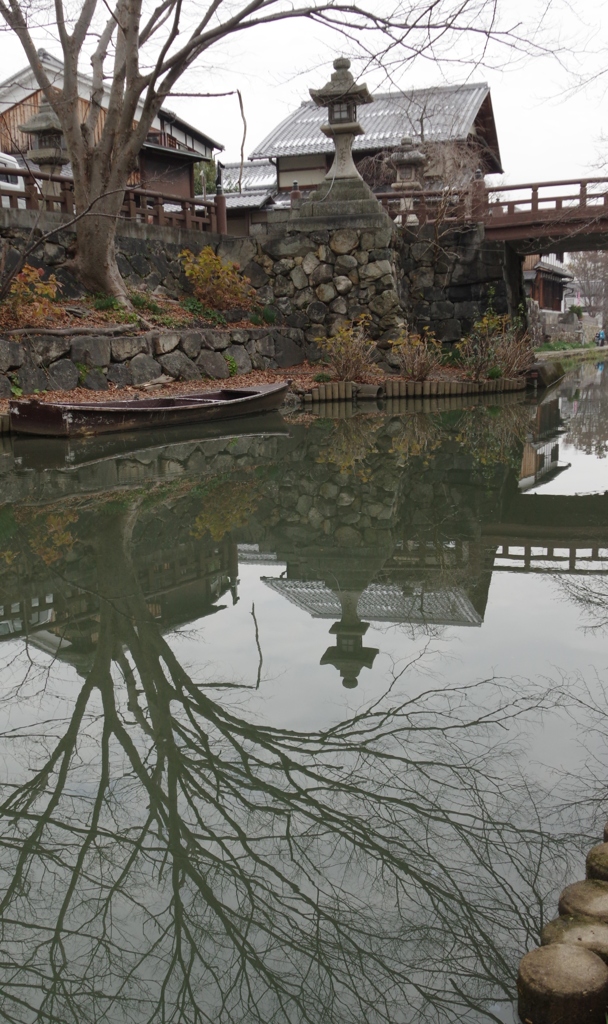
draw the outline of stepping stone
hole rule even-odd
[[[608,881],[608,842],[604,842],[593,847],[587,856],[586,861],[586,873],[587,879],[598,879]]]
[[[533,1024],[605,1024],[608,1001],[608,967],[598,956],[587,949],[565,944],[554,944],[540,947],[525,955],[521,961],[517,980],[518,1000],[518,1012],[521,1021]]]
[[[577,882],[565,888],[560,897],[558,908],[560,916],[579,916],[590,917],[608,923],[608,882],[601,880],[591,879],[584,881]]]
[[[608,924],[591,918],[567,916],[557,918],[547,924],[543,929],[541,935],[541,946],[559,943],[566,944],[588,949],[600,957],[603,961],[608,963]]]

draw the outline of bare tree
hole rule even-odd
[[[603,322],[608,324],[608,251],[582,251],[569,254],[568,268],[575,276],[575,281],[580,285],[581,299],[580,304],[586,308],[590,314],[601,313]]]
[[[148,9],[141,0],[83,0],[73,13],[61,0],[41,0],[39,8],[24,0],[0,0],[0,14],[22,45],[40,87],[61,122],[73,171],[76,214],[95,206],[76,225],[78,247],[76,265],[85,287],[114,295],[128,305],[128,296],[116,264],[114,240],[123,191],[153,120],[180,78],[200,57],[229,38],[282,21],[303,19],[337,31],[354,46],[358,40],[366,56],[387,64],[398,59],[402,67],[418,55],[444,54],[463,35],[480,40],[479,58],[484,60],[492,40],[517,51],[530,50],[530,26],[500,25],[496,0],[394,0],[384,5],[328,0],[314,0],[295,5],[287,0],[242,0],[236,4],[223,0],[213,0],[202,10],[187,0],[162,0]],[[37,53],[32,27],[41,14],[49,31],[54,32],[64,57],[63,87],[56,90]],[[92,88],[86,116],[79,114],[78,67],[89,59],[92,69]]]

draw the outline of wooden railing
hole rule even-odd
[[[186,198],[158,190],[129,187],[125,192],[120,217],[144,224],[180,228],[191,230],[226,233],[225,201],[202,200],[191,197]],[[0,194],[2,206],[14,209],[44,210],[48,212],[57,212],[73,218],[76,214],[73,179],[39,172],[34,173],[20,170],[17,177],[23,181],[23,188],[0,181]],[[93,205],[91,212],[96,212]],[[55,191],[50,195],[51,188]]]
[[[446,223],[447,228],[451,224],[466,222],[484,223],[487,229],[498,236],[501,231],[511,229],[520,235],[533,226],[566,233],[574,228],[577,232],[597,221],[605,231],[608,220],[608,177],[594,177],[487,187],[483,181],[473,181],[468,187],[438,190],[408,190],[377,193],[377,198],[391,217],[403,225]]]

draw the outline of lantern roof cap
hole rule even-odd
[[[392,158],[394,162],[399,165],[410,166],[423,165],[426,161],[426,156],[416,148],[415,144],[410,136],[404,136],[401,140],[400,146],[394,152]]]
[[[57,116],[50,105],[47,99],[43,96],[38,112],[22,125],[18,125],[18,129],[27,134],[36,134],[48,131],[62,132],[62,126]]]
[[[335,69],[326,85],[320,89],[310,89],[309,92],[312,99],[317,106],[322,107],[327,106],[332,103],[349,100],[353,101],[358,104],[367,104],[373,102],[373,97],[370,93],[365,83],[356,83],[350,70],[350,60],[341,57],[334,60],[333,65]]]

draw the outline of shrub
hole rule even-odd
[[[217,310],[208,308],[194,296],[188,296],[181,300],[182,308],[193,315],[200,317],[201,319],[210,321],[218,325],[224,326],[227,323],[225,317]]]
[[[93,305],[96,310],[101,311],[118,310],[120,307],[118,302],[113,296],[105,295],[98,295],[94,297]]]
[[[29,320],[35,321],[44,319],[52,313],[52,301],[56,299],[57,293],[61,286],[54,275],[50,275],[47,280],[43,280],[43,268],[35,268],[27,263],[23,268],[15,278],[12,284],[6,301],[11,311],[15,316],[20,318],[25,316]]]
[[[496,364],[499,368],[503,377],[514,378],[526,373],[535,361],[534,353],[530,336],[516,320],[507,323],[495,346]]]
[[[224,354],[224,357],[228,366],[229,372],[230,377],[236,376],[238,372],[238,367],[236,362],[233,356],[228,354]]]
[[[424,331],[422,335],[411,334],[407,329],[393,344],[392,349],[398,360],[400,372],[408,379],[416,381],[425,381],[442,362],[442,350],[441,345],[430,331]]]
[[[496,376],[515,377],[525,372],[535,360],[529,336],[519,319],[497,314],[490,307],[482,318],[476,322],[470,335],[457,346],[460,363],[473,380],[490,379],[494,370]]]
[[[375,351],[375,345],[367,336],[367,331],[371,318],[367,315],[363,315],[355,321],[348,322],[339,327],[334,337],[316,339],[316,345],[326,357],[334,378],[344,381],[358,380],[370,370],[372,363],[372,356]]]
[[[139,292],[130,293],[130,299],[133,306],[137,309],[145,309],[155,314],[160,313],[161,309],[157,303],[148,296]]]
[[[228,261],[224,264],[210,247],[206,247],[196,256],[188,250],[181,251],[180,256],[186,276],[192,284],[195,296],[203,305],[222,310],[237,306],[250,309],[253,303],[254,295],[248,279],[240,275],[238,264]]]
[[[583,308],[581,305],[571,304],[569,307],[569,312],[574,313],[580,321],[583,316]]]
[[[277,317],[277,313],[276,309],[271,306],[265,306],[262,311],[262,317],[265,323],[270,324],[275,324]]]

